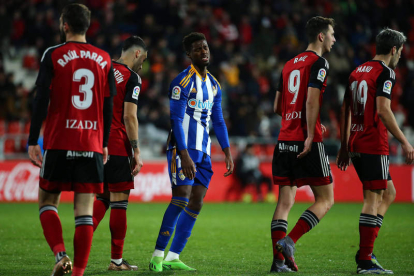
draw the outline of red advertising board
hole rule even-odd
[[[39,169],[28,162],[20,161],[11,161],[7,162],[0,162],[0,202],[28,202],[37,200]],[[169,201],[171,196],[170,182],[168,175],[168,170],[166,162],[159,162],[147,161],[139,175],[135,179],[135,189],[131,191],[130,200],[138,202],[152,202]],[[240,185],[233,176],[225,177],[223,175],[226,170],[224,162],[215,162],[213,165],[214,175],[210,184],[209,190],[205,199],[206,202],[214,202],[235,201],[240,199],[241,191]],[[331,164],[334,186],[335,202],[362,202],[362,186],[353,168],[349,168],[346,172],[339,171],[335,165]],[[414,202],[414,167],[403,165],[390,165],[390,173],[397,191],[396,202]],[[296,201],[313,201],[313,195],[309,187],[303,187],[297,190]],[[261,168],[265,175],[271,176],[271,163],[262,163]],[[62,201],[71,201],[74,193],[64,192],[61,197]],[[275,194],[277,195],[277,187],[274,187]]]

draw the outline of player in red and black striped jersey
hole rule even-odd
[[[75,225],[73,275],[83,275],[87,264],[93,235],[92,213],[94,193],[103,191],[103,165],[106,160],[112,109],[112,98],[116,93],[112,64],[109,55],[100,49],[86,43],[85,34],[90,22],[90,11],[86,6],[79,4],[70,4],[63,9],[60,19],[60,32],[65,43],[47,49],[42,58],[38,77],[36,83],[37,89],[29,139],[29,156],[32,162],[41,168],[40,174],[39,207],[40,219],[45,237],[56,258],[56,262],[52,275],[60,275],[71,272],[72,264],[66,253],[62,235],[62,228],[57,211],[61,191],[75,191],[74,203]],[[45,152],[43,156],[37,142],[42,122],[46,117],[44,144]]]
[[[364,202],[359,222],[360,242],[360,248],[356,257],[358,274],[392,274],[392,271],[384,270],[379,264],[373,252],[373,246],[386,211],[395,198],[396,192],[389,171],[389,161],[388,130],[400,142],[407,164],[412,164],[414,157],[414,149],[408,142],[397,123],[391,109],[391,96],[395,81],[395,73],[393,69],[397,66],[406,38],[402,33],[389,29],[384,29],[376,36],[376,56],[371,60],[357,67],[350,75],[349,82],[344,98],[341,114],[341,148],[338,154],[337,161],[338,167],[344,171],[349,167],[350,156],[357,173],[363,185]]]
[[[308,49],[286,63],[282,71],[279,87],[275,98],[274,111],[282,117],[282,126],[275,149],[273,159],[273,180],[275,185],[279,185],[279,198],[271,225],[271,230],[274,258],[270,272],[286,272],[298,269],[293,256],[296,241],[304,234],[316,226],[319,221],[327,212],[333,204],[333,189],[330,168],[322,140],[323,127],[320,122],[319,112],[326,85],[329,68],[329,63],[321,56],[325,53],[330,51],[335,41],[333,28],[335,23],[333,19],[316,16],[307,22],[306,30],[309,41]],[[310,185],[315,197],[315,203],[304,212],[291,232],[286,237],[287,227],[287,218],[294,201],[297,188],[305,185]]]
[[[113,61],[117,93],[113,102],[113,116],[108,146],[108,161],[104,168],[104,177],[105,189],[104,193],[98,194],[94,204],[93,221],[95,230],[105,214],[107,209],[111,207],[110,221],[111,239],[111,261],[108,270],[137,270],[137,266],[131,265],[122,258],[124,241],[126,234],[127,222],[126,213],[130,191],[134,186],[134,178],[138,173],[143,165],[138,144],[138,125],[137,112],[138,98],[141,88],[141,78],[137,73],[142,67],[143,63],[147,57],[147,50],[144,42],[139,36],[132,36],[125,40],[122,51],[121,57],[117,62]]]

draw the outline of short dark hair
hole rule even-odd
[[[144,41],[141,37],[137,36],[131,36],[125,40],[123,44],[122,51],[126,51],[131,48],[131,47],[136,46],[140,47],[144,49],[144,51],[147,51],[147,49],[146,45]]]
[[[306,34],[308,38],[309,43],[313,43],[316,41],[318,34],[322,32],[322,33],[326,34],[328,30],[330,24],[333,28],[335,26],[335,22],[333,18],[327,18],[320,16],[316,16],[308,20],[308,21],[306,25]]]
[[[376,54],[379,55],[387,55],[395,45],[397,50],[398,51],[401,46],[405,43],[407,39],[403,33],[398,31],[387,28],[384,28],[376,37]]]
[[[85,5],[81,4],[74,3],[68,5],[63,8],[62,13],[62,19],[63,23],[67,23],[71,29],[71,31],[75,34],[85,34],[88,28],[89,28],[90,22],[91,13],[89,9]]]
[[[204,40],[206,40],[206,38],[204,34],[196,32],[193,32],[184,37],[184,38],[182,42],[184,49],[187,53],[191,52],[192,47],[191,49],[193,43],[197,41]]]

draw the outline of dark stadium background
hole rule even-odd
[[[139,119],[142,144],[149,147],[143,149],[145,158],[163,157],[164,144],[169,126],[169,107],[166,95],[170,81],[189,64],[181,45],[182,37],[193,31],[203,32],[208,40],[212,57],[209,69],[218,79],[223,87],[223,109],[235,154],[238,145],[248,143],[274,145],[280,129],[280,119],[272,111],[274,95],[284,63],[306,48],[307,44],[304,27],[309,18],[316,15],[331,17],[336,20],[335,34],[337,41],[331,53],[326,56],[330,64],[330,74],[321,112],[322,123],[326,125],[328,130],[325,136],[328,154],[333,158],[338,148],[339,127],[338,123],[340,106],[349,74],[353,68],[373,57],[375,50],[375,35],[385,26],[404,32],[408,38],[396,73],[397,83],[393,93],[392,107],[398,122],[411,142],[414,142],[414,16],[414,1],[406,0],[329,1],[321,0],[309,1],[221,0],[199,1],[171,0],[109,1],[90,0],[77,2],[86,4],[92,11],[91,24],[86,37],[89,42],[109,52],[115,60],[119,57],[123,40],[130,35],[138,35],[144,38],[149,47],[148,60],[140,73],[143,80],[143,87],[139,100]],[[0,72],[0,159],[26,158],[24,154],[35,89],[34,83],[42,54],[46,48],[59,43],[58,20],[62,7],[71,1],[36,0],[24,1],[5,1],[0,2],[0,39],[1,43]],[[401,162],[398,142],[390,138],[392,162]],[[265,159],[271,158],[271,150],[257,146],[257,152]]]

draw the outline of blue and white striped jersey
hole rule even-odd
[[[170,111],[172,129],[168,141],[168,150],[177,147],[178,150],[189,149],[193,149],[198,150],[210,155],[211,140],[209,136],[209,126],[211,122],[222,149],[229,147],[229,143],[227,130],[223,116],[221,106],[221,87],[217,80],[208,72],[204,80],[192,65],[178,75],[172,82],[169,89]]]

